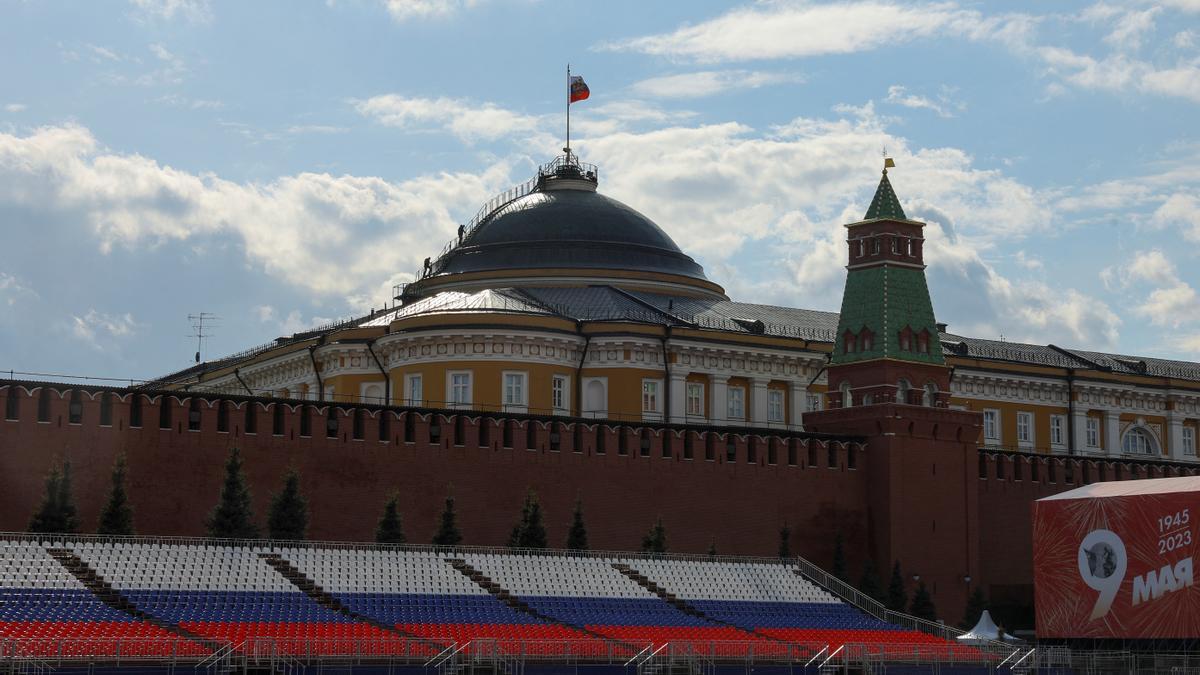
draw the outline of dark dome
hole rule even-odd
[[[676,275],[707,281],[701,266],[681,251],[665,232],[645,216],[620,202],[588,189],[551,189],[531,193],[506,205],[471,231],[462,244],[446,254],[435,273],[442,275],[498,270],[569,268],[632,270]]]

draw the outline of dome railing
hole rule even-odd
[[[568,154],[557,157],[549,163],[539,166],[537,177],[524,182],[498,194],[486,202],[466,224],[459,226],[457,237],[446,244],[436,257],[426,259],[423,268],[415,277],[419,280],[438,274],[443,270],[446,263],[446,256],[465,241],[478,227],[506,205],[535,191],[548,179],[562,178],[583,180],[598,183],[599,170],[595,164],[580,162],[574,154]]]

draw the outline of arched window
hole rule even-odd
[[[852,407],[853,403],[852,396],[851,387],[849,382],[844,382],[840,385],[839,389],[841,396],[841,407],[845,408]]]
[[[909,404],[909,397],[911,389],[911,383],[907,380],[902,378],[898,382],[897,389],[896,402],[904,404]]]
[[[1156,454],[1156,445],[1153,438],[1145,429],[1138,427],[1133,427],[1124,436],[1122,440],[1122,447],[1125,454],[1147,455]]]
[[[929,407],[934,407],[937,401],[938,389],[936,383],[930,382],[925,385],[924,389],[922,405]]]
[[[861,351],[870,351],[873,347],[873,335],[868,329],[864,329],[861,334],[860,340],[861,346]]]

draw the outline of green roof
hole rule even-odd
[[[944,364],[944,358],[923,270],[904,267],[894,267],[887,264],[871,268],[851,270],[847,277],[832,362],[836,364],[880,358],[886,358],[935,364]],[[846,331],[859,335],[864,327],[874,334],[872,348],[864,351],[860,346],[855,352],[845,353],[843,342]],[[916,348],[915,337],[907,350],[901,348],[899,335],[906,327],[916,334],[924,330],[929,334],[929,353],[919,353]]]
[[[890,183],[885,169],[875,195],[863,220],[886,219],[908,220]]]

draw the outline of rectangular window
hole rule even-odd
[[[1032,413],[1026,412],[1017,412],[1017,439],[1020,444],[1032,444],[1033,424]]]
[[[780,423],[784,422],[784,392],[780,390],[768,390],[768,421]]]
[[[568,380],[566,376],[557,375],[552,378],[552,406],[556,414],[565,414],[568,409],[567,400]]]
[[[1194,456],[1196,453],[1195,436],[1195,428],[1188,426],[1184,426],[1182,429],[1182,434],[1183,454],[1189,456]]]
[[[449,391],[450,395],[449,402],[452,407],[466,407],[472,404],[471,375],[469,372],[451,372],[449,375]]]
[[[526,374],[507,372],[503,374],[503,401],[506,408],[517,407],[523,407],[527,405],[526,392]]]
[[[727,418],[737,420],[744,419],[745,415],[745,403],[744,399],[745,389],[739,386],[730,386],[727,390]]]
[[[660,412],[659,403],[659,382],[655,380],[643,380],[642,385],[642,412],[654,414]]]
[[[999,411],[989,409],[983,411],[984,436],[985,441],[996,442],[1000,441],[999,428]]]
[[[807,394],[807,410],[812,411],[817,411],[821,410],[821,396],[818,394]]]
[[[696,417],[703,417],[704,413],[703,403],[704,395],[704,384],[700,383],[687,383],[686,388],[686,412],[687,416]]]
[[[1065,417],[1061,415],[1054,415],[1050,417],[1051,427],[1051,444],[1060,446],[1065,444]]]
[[[412,374],[405,377],[405,404],[412,406],[422,406],[424,401],[423,390],[423,379],[421,374]]]
[[[1086,445],[1090,448],[1098,448],[1100,444],[1100,419],[1089,417],[1086,421]]]

